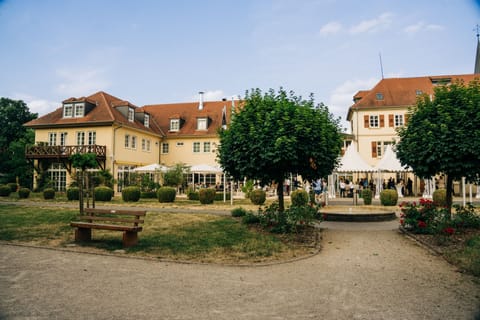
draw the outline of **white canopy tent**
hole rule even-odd
[[[380,193],[382,190],[381,172],[403,172],[412,171],[410,167],[403,166],[397,157],[391,145],[387,145],[384,154],[379,162],[375,168],[378,171],[376,187],[376,198],[378,198]],[[401,189],[402,187],[399,183],[397,186],[397,192],[400,198],[404,196]]]
[[[216,166],[213,166],[205,164],[199,164],[197,165],[193,165],[190,167],[190,171],[192,175],[192,183],[195,183],[195,174],[199,174],[203,175],[203,183],[206,184],[206,175],[209,174],[219,174],[223,173],[223,171],[220,167]]]
[[[160,164],[154,163],[152,164],[140,167],[133,169],[133,171],[140,172],[157,172],[155,171],[166,172],[168,169],[169,168],[165,166]]]

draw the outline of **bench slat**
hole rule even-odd
[[[83,228],[100,229],[109,230],[120,231],[124,231],[137,232],[142,231],[142,227],[136,226],[126,226],[118,225],[100,224],[96,223],[80,222],[72,222],[69,224],[73,227]]]
[[[76,219],[81,220],[88,220],[103,221],[122,222],[135,224],[144,223],[144,219],[120,218],[114,217],[100,216],[102,217],[86,215],[80,215],[82,216],[77,216]]]
[[[124,210],[104,209],[89,208],[85,208],[83,213],[102,214],[110,214],[121,215],[140,216],[144,216],[146,215],[146,211]]]

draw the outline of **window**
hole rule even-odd
[[[84,145],[85,143],[85,132],[77,132],[77,145]]]
[[[375,146],[375,153],[371,156],[374,157],[381,158],[384,154],[387,147],[387,146],[392,144],[392,141],[375,141],[371,143],[373,144],[371,145]]]
[[[208,123],[207,118],[197,118],[197,130],[207,130],[207,125]]]
[[[369,119],[369,124],[370,128],[378,128],[379,126],[379,119],[378,115],[371,115]]]
[[[52,132],[48,134],[49,136],[49,146],[55,146],[56,144],[56,140],[57,134],[54,132]]]
[[[146,151],[150,152],[151,150],[151,140],[146,140]]]
[[[127,134],[125,136],[125,148],[129,148],[130,146],[130,136],[131,135]]]
[[[65,104],[64,106],[63,113],[64,111],[63,116],[65,118],[72,117],[73,115],[73,105],[71,104]]]
[[[203,152],[207,152],[206,153],[211,151],[211,143],[209,142],[204,142],[203,145]]]
[[[162,148],[161,150],[162,154],[168,154],[169,152],[169,144],[167,143],[162,143]]]
[[[65,146],[66,144],[67,136],[67,132],[64,132],[60,133],[60,144],[61,146]]]
[[[132,136],[131,139],[131,147],[132,149],[136,149],[136,144],[137,138],[136,136]]]
[[[134,109],[130,107],[128,109],[128,121],[133,122],[134,120]]]
[[[135,167],[136,166],[130,166],[126,165],[124,166],[118,166],[117,177],[117,182],[118,180],[117,187],[117,191],[120,192],[122,191],[123,187],[131,185],[135,176],[136,175],[133,175]]]
[[[379,100],[383,100],[384,98],[383,94],[381,93],[376,93],[376,99]]]
[[[148,139],[142,139],[142,151],[146,151],[149,152],[150,150],[151,141]]]
[[[66,179],[67,171],[63,164],[59,163],[53,163],[48,170],[48,175],[50,179],[50,181],[53,185],[53,188],[57,191],[65,191],[66,189]]]
[[[177,142],[176,145],[178,147],[183,147],[184,146],[184,142]]]
[[[144,126],[148,128],[149,126],[150,118],[149,114],[145,114],[144,117]]]
[[[395,127],[403,126],[404,124],[404,120],[403,115],[395,115]]]
[[[170,122],[170,131],[179,131],[180,125],[180,120],[178,119],[171,119]]]
[[[96,132],[94,131],[89,131],[88,134],[88,145],[95,145],[96,143]]]
[[[194,142],[193,145],[193,152],[195,153],[199,153],[200,151],[200,142]]]
[[[377,157],[380,158],[382,157],[383,153],[383,148],[382,143],[381,141],[377,141],[376,143],[377,149]]]
[[[416,91],[416,95],[418,96],[423,94],[422,90],[417,89]]]
[[[83,103],[81,104],[75,104],[75,117],[83,117],[84,115],[84,105]]]

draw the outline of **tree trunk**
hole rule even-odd
[[[79,173],[79,181],[78,185],[79,189],[79,206],[80,214],[83,214],[84,203],[83,202],[83,192],[84,177],[83,170],[79,172],[77,172],[77,176]]]
[[[446,202],[447,206],[448,214],[449,219],[451,219],[452,202],[453,194],[453,179],[450,175],[446,175]]]
[[[278,182],[277,185],[277,193],[279,205],[279,211],[282,212],[284,211],[284,202],[283,185],[283,180],[279,180],[282,182]]]

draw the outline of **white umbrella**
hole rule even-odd
[[[221,168],[216,166],[213,166],[205,164],[200,164],[198,165],[193,165],[190,167],[190,171],[193,173],[221,173],[223,172]]]
[[[157,171],[166,172],[168,169],[169,168],[165,166],[160,164],[155,163],[153,164],[152,164],[140,167],[133,169],[133,171],[140,172],[153,172]]]

